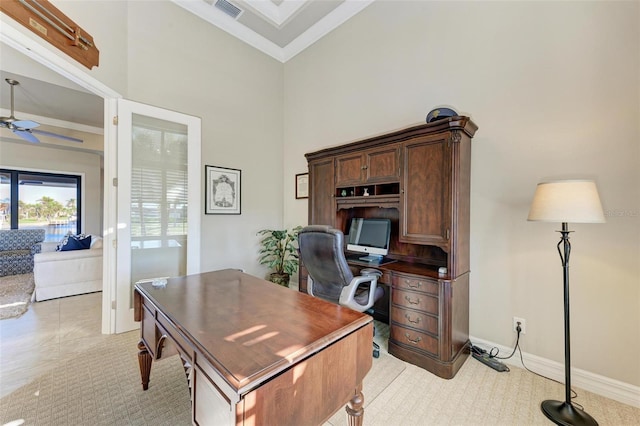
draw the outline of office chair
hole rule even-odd
[[[298,238],[300,258],[308,272],[307,292],[311,295],[362,312],[372,311],[373,304],[384,295],[384,289],[377,286],[377,280],[382,274],[379,270],[368,268],[361,271],[362,275],[354,277],[344,255],[344,236],[341,231],[324,225],[312,225],[304,228],[298,233]],[[379,354],[379,346],[374,342],[373,356],[377,358]]]

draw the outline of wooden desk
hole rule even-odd
[[[383,275],[378,282],[385,286],[385,296],[374,305],[374,318],[378,320],[388,322],[390,326],[389,353],[400,359],[425,369],[443,378],[449,379],[453,378],[469,356],[469,272],[455,277],[438,274],[437,267],[398,261],[378,266],[371,266],[381,271]],[[307,270],[301,262],[299,280],[299,291],[307,293]],[[364,266],[357,262],[348,262],[354,274],[358,275]]]
[[[149,283],[135,284],[135,319],[142,322],[139,358],[143,389],[148,388],[152,360],[167,356],[170,341],[180,355],[188,375],[192,402],[192,422],[198,425],[302,425],[323,424],[345,403],[350,425],[362,425],[363,411],[362,381],[372,366],[372,348],[373,324],[370,316],[274,284],[235,270],[223,270],[170,279],[165,288],[155,288]]]

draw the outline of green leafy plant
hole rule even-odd
[[[289,276],[297,271],[298,265],[297,236],[302,227],[298,226],[290,230],[275,230],[265,229],[257,232],[261,237],[260,243],[261,247],[259,253],[259,263],[266,266],[274,272],[271,275],[270,280],[282,285],[288,285],[289,281]],[[286,284],[281,277],[286,275]]]

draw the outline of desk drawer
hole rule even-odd
[[[438,318],[416,311],[406,309],[395,306],[391,306],[391,320],[396,323],[421,330],[437,336],[438,334]]]
[[[392,303],[399,306],[417,310],[421,310],[434,315],[439,315],[439,298],[420,293],[401,290],[394,288],[392,291]]]
[[[393,274],[393,285],[395,288],[412,290],[415,291],[419,291],[435,295],[437,296],[439,293],[439,287],[438,282],[434,280],[430,280],[423,277],[414,277],[396,274]]]
[[[235,424],[235,416],[234,407],[221,391],[217,387],[211,379],[196,365],[194,369],[194,382],[192,396],[194,400],[193,405],[193,414],[194,424],[203,426],[210,425],[231,425]]]
[[[146,305],[142,305],[142,311],[143,315],[141,329],[141,337],[150,353],[154,359],[156,356],[156,351],[157,339],[155,317],[155,311],[151,309]]]
[[[417,348],[434,355],[439,356],[439,342],[438,338],[431,336],[431,335],[414,330],[395,325],[393,325],[390,330],[390,339],[397,343],[407,346]]]
[[[167,318],[161,313],[159,312],[157,316],[158,330],[159,328],[159,334],[166,334],[169,341],[173,342],[178,347],[176,348],[182,355],[186,355],[186,357],[191,363],[193,360],[193,351],[191,347],[185,339],[181,335],[171,324]],[[169,356],[172,352],[167,352],[162,354]]]

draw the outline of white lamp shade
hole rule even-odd
[[[585,223],[603,223],[605,219],[595,182],[587,180],[565,180],[542,183],[538,184],[533,198],[528,217],[529,221]]]

